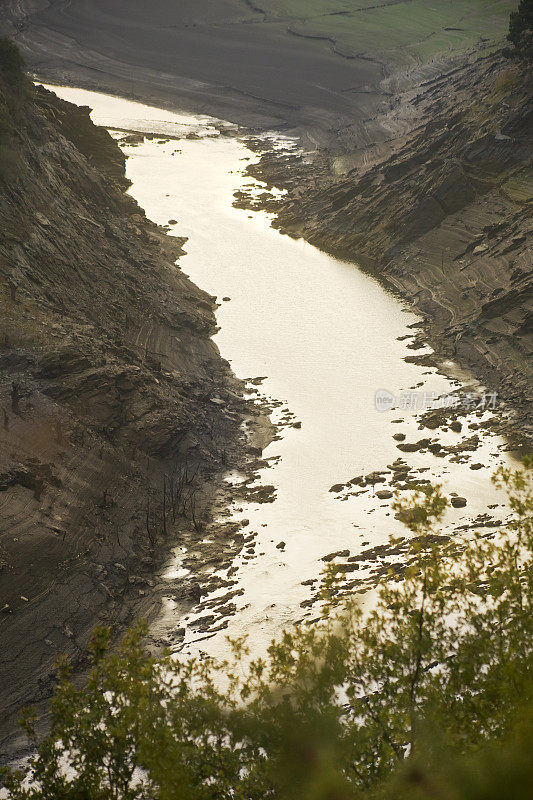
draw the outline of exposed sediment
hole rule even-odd
[[[280,200],[256,201],[277,213],[274,225],[292,236],[301,237],[339,257],[358,262],[404,296],[426,318],[428,335],[440,353],[462,362],[520,412],[518,418],[526,438],[532,435],[532,265],[531,244],[533,185],[531,162],[533,140],[531,74],[525,67],[496,54],[465,65],[396,96],[382,118],[381,126],[395,132],[386,143],[364,145],[353,128],[342,132],[338,147],[315,156],[268,153],[249,172],[288,191]]]
[[[60,653],[81,664],[90,633],[97,622],[119,627],[159,603],[151,575],[176,538],[173,520],[194,533],[210,520],[210,506],[226,463],[241,452],[240,426],[245,409],[238,383],[213,343],[215,299],[196,287],[174,263],[183,243],[149,221],[133,199],[125,194],[124,156],[109,134],[90,123],[89,109],[76,107],[24,79],[14,82],[0,75],[1,148],[0,153],[0,624],[1,632],[0,669],[2,732],[10,731],[19,706],[47,696],[53,677],[53,664]],[[183,584],[182,599],[195,588]]]

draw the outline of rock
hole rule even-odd
[[[287,544],[283,541],[280,541],[276,546],[277,549],[281,550],[285,549],[286,545]]]
[[[449,426],[451,430],[458,433],[462,430],[462,424],[459,420],[455,420],[451,422]]]
[[[168,220],[168,224],[171,225],[175,225],[177,224],[177,220],[173,219],[169,219],[171,220]]]
[[[484,465],[481,463],[475,463],[470,465],[470,469],[473,470],[477,470],[482,469]]]
[[[395,433],[392,438],[395,440],[400,442],[404,441],[406,437],[405,434],[401,433]]]
[[[134,133],[126,135],[121,139],[122,143],[131,145],[135,144],[139,144],[143,143],[145,138],[143,134],[139,133]]]
[[[375,493],[377,498],[382,499],[389,499],[393,497],[393,493],[389,490],[380,490]]]
[[[47,352],[39,361],[38,373],[40,377],[50,379],[61,377],[66,375],[79,373],[89,369],[92,366],[90,360],[81,352],[74,347],[68,346],[61,346],[56,350]]]
[[[442,450],[442,446],[439,442],[435,442],[428,447],[428,450],[434,454],[438,453]]]
[[[397,445],[397,448],[404,452],[416,452],[422,449],[427,448],[430,443],[430,439],[424,438],[415,443],[406,443]]]
[[[366,484],[370,485],[374,485],[377,483],[386,481],[385,479],[380,471],[373,471],[366,476]]]
[[[329,491],[333,493],[336,493],[341,492],[344,487],[344,484],[336,484],[332,485]]]
[[[228,302],[232,299],[228,296],[225,296],[221,299],[225,302]]]
[[[467,502],[466,498],[459,496],[455,496],[457,497],[452,497],[451,502],[452,506],[455,508],[461,508],[466,506]]]
[[[344,550],[336,551],[324,556],[321,560],[325,562],[329,562],[338,557],[342,558],[346,558],[350,555],[350,551],[347,549]]]
[[[50,222],[46,216],[40,212],[36,212],[35,217],[39,223],[45,227],[46,227],[50,226]]]
[[[437,409],[437,410],[424,413],[420,421],[422,426],[433,430],[438,428],[442,424],[443,418],[443,409]]]

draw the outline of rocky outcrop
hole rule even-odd
[[[242,411],[238,385],[210,338],[215,330],[214,299],[193,285],[174,263],[184,241],[170,237],[149,221],[125,191],[124,157],[111,136],[91,123],[88,109],[81,109],[24,80],[13,81],[0,71],[0,392],[0,707],[3,721],[22,704],[46,695],[57,656],[64,653],[73,661],[80,659],[94,624],[104,620],[109,624],[128,621],[145,592],[141,588],[170,535],[166,518],[172,501],[168,482],[185,476],[188,490],[194,474],[199,495],[219,472],[237,437]],[[199,511],[188,505],[197,526]]]
[[[339,147],[314,159],[267,154],[253,173],[287,189],[289,195],[271,206],[278,215],[275,225],[293,236],[300,236],[335,255],[358,262],[407,298],[427,320],[429,335],[440,351],[460,361],[520,410],[531,435],[532,347],[531,213],[533,197],[531,161],[533,141],[531,75],[527,69],[496,54],[465,65],[393,98],[381,124],[395,132],[384,145],[358,144],[356,130],[343,131]],[[336,176],[343,164],[356,165]]]

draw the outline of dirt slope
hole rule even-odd
[[[132,199],[124,194],[124,158],[110,135],[92,125],[88,111],[57,99],[53,94],[0,72],[0,687],[0,711],[3,721],[23,703],[47,693],[54,660],[64,652],[74,661],[82,657],[90,631],[98,620],[115,624],[128,621],[144,595],[152,567],[166,550],[163,514],[163,475],[199,468],[196,489],[218,475],[237,435],[241,412],[237,385],[210,337],[215,330],[214,299],[197,288],[173,264],[182,244],[148,221]]]

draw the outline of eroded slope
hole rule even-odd
[[[394,132],[387,144],[377,148],[358,141],[358,130],[346,129],[344,145],[310,165],[304,160],[288,159],[285,164],[265,159],[257,172],[272,177],[289,189],[289,198],[280,205],[277,226],[342,257],[359,261],[395,287],[425,315],[432,335],[446,352],[474,368],[474,372],[524,411],[530,425],[532,377],[532,264],[531,241],[533,188],[532,167],[532,106],[531,75],[528,69],[494,55],[466,65],[396,97],[381,123]]]
[[[55,659],[62,652],[75,661],[85,649],[88,635],[98,620],[119,621],[132,613],[132,601],[141,601],[151,567],[165,547],[164,475],[184,474],[182,466],[207,480],[219,470],[238,429],[240,401],[228,367],[210,338],[215,329],[214,300],[191,283],[173,263],[182,245],[146,220],[142,211],[124,191],[124,159],[113,138],[90,122],[89,111],[59,100],[51,92],[0,73],[0,612],[0,661],[1,709],[3,715],[47,691]]]

